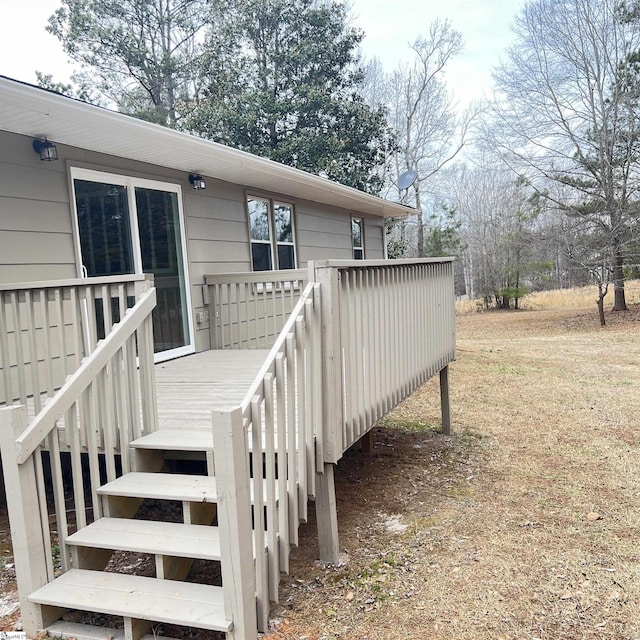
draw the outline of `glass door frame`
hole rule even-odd
[[[83,265],[75,188],[75,179],[107,184],[112,184],[125,187],[127,191],[134,270],[135,274],[142,274],[142,257],[135,191],[136,187],[172,193],[176,194],[180,232],[180,237],[185,293],[187,343],[183,346],[159,352],[154,354],[154,361],[158,363],[195,352],[193,312],[186,241],[185,224],[181,186],[178,184],[77,167],[70,167],[70,190],[72,207],[73,237],[75,248],[77,273],[80,278],[87,277]]]

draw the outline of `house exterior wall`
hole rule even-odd
[[[32,137],[0,131],[0,283],[58,279],[77,277],[76,250],[74,233],[75,213],[72,209],[70,171],[72,166],[181,185],[193,313],[203,310],[202,283],[205,274],[251,271],[250,249],[246,208],[247,189],[243,186],[221,181],[204,175],[206,190],[197,192],[192,189],[184,172],[60,145],[58,149],[60,161],[42,163],[32,148]],[[252,190],[252,195],[278,199],[294,205],[297,259],[299,267],[305,267],[309,260],[352,259],[351,211],[289,197],[285,194]],[[383,218],[358,214],[364,221],[365,258],[376,259],[383,258]],[[209,325],[205,322],[195,326],[195,343],[197,352],[209,348]]]

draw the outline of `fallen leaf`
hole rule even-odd
[[[351,591],[346,594],[346,600],[350,602],[351,601],[354,599],[354,593],[355,592]]]

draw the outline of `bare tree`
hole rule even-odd
[[[627,64],[631,54],[640,50],[640,31],[638,23],[627,19],[619,0],[534,0],[525,6],[515,24],[516,41],[494,76],[499,90],[495,104],[492,143],[503,151],[507,160],[519,174],[526,175],[532,185],[548,198],[555,197],[547,188],[549,181],[565,185],[565,199],[555,201],[567,214],[602,232],[598,235],[610,251],[615,293],[614,310],[626,310],[623,267],[626,247],[631,240],[636,215],[639,180],[637,158],[640,125],[636,94],[625,80]]]
[[[486,306],[510,307],[511,303],[517,308],[519,299],[535,285],[535,278],[541,265],[550,263],[547,257],[540,255],[537,235],[540,210],[535,199],[531,199],[531,191],[522,180],[515,179],[510,169],[493,158],[482,158],[477,166],[460,165],[446,169],[446,180],[449,185],[449,201],[460,222],[460,232],[463,249],[461,259],[463,267],[466,292],[470,298],[482,297]]]
[[[430,26],[427,36],[418,38],[411,47],[413,58],[409,64],[402,64],[385,79],[385,91],[378,90],[377,97],[381,95],[386,101],[390,124],[396,135],[397,146],[391,162],[395,178],[390,181],[390,189],[399,201],[415,207],[418,212],[412,224],[415,230],[415,243],[417,255],[424,255],[424,227],[423,208],[425,204],[425,184],[445,165],[456,157],[464,145],[472,117],[468,113],[460,115],[445,82],[445,70],[450,61],[463,50],[462,35],[452,27],[450,22],[436,20]],[[398,176],[408,170],[415,170],[418,175],[413,185],[405,191],[399,188],[396,181]],[[379,75],[379,66],[375,65],[369,70],[370,77],[372,69]]]

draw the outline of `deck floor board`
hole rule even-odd
[[[213,410],[232,407],[240,404],[268,355],[268,350],[209,350],[157,364],[155,370],[159,429],[211,429],[211,414]]]

